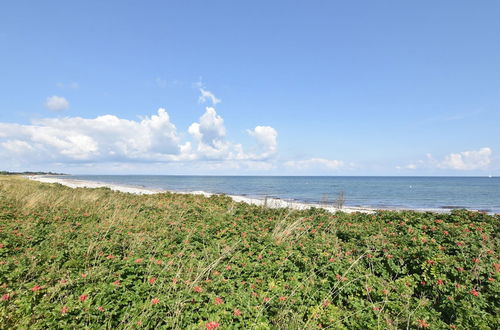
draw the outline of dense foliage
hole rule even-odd
[[[499,217],[461,210],[446,214],[382,211],[375,214],[331,214],[319,209],[300,211],[267,208],[237,203],[224,196],[203,197],[194,195],[162,194],[139,196],[102,189],[72,189],[58,185],[43,184],[16,177],[0,177],[0,325],[4,328],[103,328],[237,328],[322,328],[342,329],[365,328],[498,329],[500,324],[498,316],[500,300]]]

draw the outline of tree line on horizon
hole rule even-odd
[[[34,171],[14,172],[8,171],[0,171],[0,175],[66,175],[63,173],[50,172]]]

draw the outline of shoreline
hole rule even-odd
[[[24,176],[28,179],[44,183],[58,183],[71,188],[100,188],[105,187],[116,191],[141,195],[142,194],[169,193],[203,195],[209,197],[216,194],[203,191],[191,191],[187,192],[171,190],[148,188],[141,187],[132,185],[116,184],[94,181],[45,176],[38,176]],[[272,208],[288,208],[296,210],[302,210],[314,207],[318,208],[322,208],[330,212],[342,211],[346,213],[362,212],[363,213],[375,213],[376,209],[360,207],[344,207],[341,209],[314,204],[297,202],[274,198],[260,199],[237,195],[231,195],[226,195],[236,202],[243,202],[247,204],[251,204],[261,206],[265,206]]]
[[[318,204],[286,200],[277,198],[267,198],[263,199],[246,197],[247,196],[224,194],[234,201],[249,204],[274,208],[289,208],[295,210],[302,210],[312,208],[320,208],[332,213],[339,211],[347,213],[353,213],[357,212],[369,214],[375,213],[380,210],[391,211],[409,211],[424,212],[449,213],[452,209],[418,209],[396,208],[377,208],[350,206],[345,206],[339,209],[333,206],[327,206]],[[72,188],[108,188],[115,191],[140,195],[145,194],[170,193],[202,195],[206,197],[219,194],[202,191],[187,191],[189,192],[161,189],[147,188],[134,185],[117,184],[86,180],[82,180],[56,177],[44,175],[25,175],[27,179],[44,183],[57,183]]]

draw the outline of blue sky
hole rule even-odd
[[[492,1],[184,1],[13,1],[0,3],[0,168],[11,170],[54,170],[73,173],[365,175],[500,175],[500,2]]]

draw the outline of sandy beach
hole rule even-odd
[[[172,193],[201,195],[208,197],[214,194],[203,191],[195,191],[185,192],[147,188],[137,186],[118,184],[114,184],[102,182],[56,177],[34,175],[36,176],[26,176],[28,179],[45,183],[56,183],[73,188],[100,188],[104,187],[116,191],[135,194],[152,194],[168,192]],[[274,198],[259,199],[236,195],[226,195],[236,202],[243,202],[249,204],[265,206],[272,208],[288,208],[296,210],[302,210],[314,207],[321,208],[333,213],[339,211],[350,213],[358,212],[367,213],[375,213],[377,210],[372,208],[345,206],[341,209],[331,206],[326,206],[318,204],[304,203]]]

